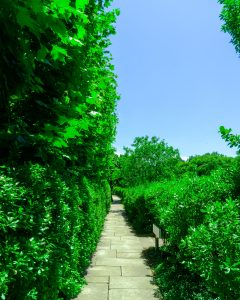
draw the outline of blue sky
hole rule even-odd
[[[235,155],[236,149],[230,149],[222,139],[218,131],[220,125],[232,128],[236,133],[240,133],[239,115],[240,105],[239,97],[240,93],[240,59],[230,41],[230,36],[221,31],[221,22],[219,18],[221,7],[216,1],[202,0],[166,0],[115,0],[113,6],[119,8],[121,12],[116,25],[117,35],[112,38],[111,50],[114,60],[115,69],[118,76],[118,90],[121,97],[117,112],[119,120],[117,136],[115,146],[118,152],[122,151],[122,146],[130,146],[136,136],[158,136],[172,146],[179,149],[182,157],[216,151],[228,155]]]

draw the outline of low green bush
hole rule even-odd
[[[209,176],[205,176],[199,177],[195,176],[191,177],[186,177],[176,182],[169,182],[164,194],[159,194],[155,200],[152,213],[155,215],[156,223],[166,231],[168,235],[168,250],[175,252],[179,247],[180,242],[188,233],[191,227],[195,228],[202,223],[206,214],[204,210],[207,205],[216,201],[225,202],[228,197],[232,196],[234,186],[230,175],[227,173],[220,170],[214,172]]]
[[[236,196],[236,186],[235,179],[236,175],[232,171],[219,169],[213,172],[208,176],[184,176],[178,180],[155,183],[124,189],[123,194],[123,199],[128,216],[138,230],[151,232],[151,226],[153,222],[160,227],[165,234],[166,240],[163,250],[173,256],[177,264],[185,264],[186,267],[197,276],[202,278],[205,285],[205,290],[217,295],[221,299],[240,299],[239,289],[240,285],[239,260],[240,262],[239,249],[239,200],[226,200]],[[186,295],[186,299],[210,299],[203,293],[199,293],[198,298],[188,298]],[[163,272],[158,271],[156,274],[157,281],[161,282]],[[161,266],[157,269],[161,271]]]
[[[84,283],[83,277],[100,235],[106,213],[108,211],[111,199],[110,188],[106,182],[89,181],[85,177],[69,175],[67,169],[63,178],[57,171],[37,165],[31,165],[22,167],[15,171],[1,172],[0,177],[0,274],[0,299],[16,300],[31,299],[43,300],[70,299],[76,297]]]
[[[205,279],[208,285],[223,299],[240,299],[240,222],[239,207],[235,201],[229,199],[226,203],[216,202],[207,206],[205,210],[206,215],[202,224],[196,228],[191,228],[187,237],[182,241],[181,246],[182,255],[186,257],[184,262],[189,269],[195,272]]]
[[[123,194],[124,204],[127,214],[128,217],[132,223],[134,227],[137,232],[149,232],[151,223],[150,221],[151,219],[149,215],[149,210],[146,206],[144,195],[144,185],[140,186],[136,187],[138,188],[128,188],[130,189],[123,190]]]
[[[205,284],[204,280],[196,274],[190,271],[181,264],[175,260],[171,260],[171,257],[166,257],[163,261],[159,263],[155,270],[156,284],[161,288],[161,294],[165,300],[219,300],[217,296],[209,291]]]
[[[179,175],[186,173],[194,174],[200,176],[209,175],[214,171],[221,168],[227,170],[231,169],[232,166],[235,161],[235,158],[226,156],[218,153],[216,152],[212,152],[214,153],[208,153],[201,155],[190,156],[188,160],[184,162],[179,163],[178,168]]]

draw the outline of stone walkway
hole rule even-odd
[[[150,237],[138,237],[127,223],[124,214],[124,210],[119,198],[113,195],[113,203],[110,212],[107,216],[103,232],[91,265],[88,270],[86,278],[88,284],[75,300],[157,300],[154,296],[155,286],[151,284],[152,280],[152,273],[149,267],[147,267],[141,255],[143,249],[154,246],[154,238]]]

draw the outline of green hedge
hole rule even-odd
[[[240,238],[239,200],[230,200],[234,195],[236,188],[233,180],[234,176],[231,172],[219,170],[214,172],[209,176],[205,176],[199,177],[195,176],[191,177],[186,176],[179,180],[151,184],[122,190],[124,203],[128,216],[138,230],[145,231],[146,227],[150,233],[152,222],[160,227],[166,235],[166,244],[163,248],[169,255],[173,256],[177,263],[183,264],[187,268],[204,279],[205,284],[208,289],[222,299],[240,299],[240,250],[239,246]]]
[[[68,176],[67,170],[64,177],[60,176],[57,172],[50,168],[45,168],[39,165],[24,166],[14,172],[1,172],[0,179],[0,239],[0,299],[47,299],[70,299],[77,295],[84,282],[83,276],[88,265],[92,254],[95,249],[103,225],[104,219],[110,205],[111,195],[109,187],[106,181],[100,182],[91,182],[85,178],[80,179],[76,176]]]
[[[118,96],[116,91],[117,83],[109,47],[111,43],[110,36],[115,33],[115,20],[120,11],[110,8],[111,0],[36,0],[30,1],[2,0],[0,11],[1,42],[0,47],[0,186],[0,299],[13,300],[26,300],[30,299],[45,300],[70,299],[77,295],[84,283],[83,276],[99,237],[103,222],[111,200],[108,182],[111,171],[111,157],[114,151],[112,147],[116,129],[117,118],[115,112]]]

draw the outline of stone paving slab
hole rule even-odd
[[[141,246],[141,242],[137,239],[123,239],[121,235],[121,240],[115,240],[111,242],[111,246],[117,246],[117,247],[119,246],[128,245],[132,247],[132,246],[134,247],[135,246],[139,246],[137,247]]]
[[[108,246],[103,246],[99,245],[98,247],[97,245],[97,251],[100,250],[111,250],[111,246],[110,245]]]
[[[120,237],[120,241],[128,242],[129,241],[136,241],[140,242],[140,238],[135,236],[135,235],[131,236],[122,236]]]
[[[134,249],[128,248],[124,249],[112,249],[115,250],[118,252],[133,253],[137,253],[141,255],[142,255],[142,253],[143,249],[141,248]]]
[[[101,241],[120,241],[121,239],[121,237],[119,236],[109,236],[111,237],[107,236],[102,236],[100,240]]]
[[[120,245],[112,244],[111,245],[111,250],[116,250],[124,252],[133,252],[133,250],[140,250],[138,251],[143,250],[143,247],[141,245],[135,244],[136,245],[128,244],[126,243],[125,245],[124,243]]]
[[[90,283],[86,286],[85,286],[83,290],[75,300],[107,300],[108,298],[109,291],[109,287],[107,283]]]
[[[86,279],[88,283],[109,283],[109,276],[104,276],[100,277],[87,275],[85,278]]]
[[[110,230],[112,231],[108,231],[104,230],[102,234],[102,236],[115,236],[115,231]]]
[[[144,261],[141,259],[133,259],[115,258],[97,258],[96,261],[96,265],[103,266],[145,266]]]
[[[140,251],[138,252],[125,252],[117,251],[117,255],[116,253],[117,258],[125,258],[129,259],[136,258],[141,258],[141,256],[142,256]]]
[[[110,289],[109,294],[109,300],[156,300],[156,298],[154,296],[154,290],[149,289],[143,290],[145,289]]]
[[[112,258],[116,258],[117,256],[117,250],[107,250],[101,249],[103,250],[98,250],[94,255],[93,257],[96,258],[105,257]]]
[[[121,266],[122,276],[127,277],[135,277],[152,276],[152,272],[150,268],[146,266]]]
[[[135,233],[133,232],[123,232],[125,233],[121,232],[115,232],[115,236],[121,236],[119,237],[124,236],[130,236],[134,237],[135,235]]]
[[[151,282],[152,278],[148,277],[129,277],[117,276],[115,277],[110,277],[110,281],[109,288],[112,289],[116,288],[119,289],[152,289],[152,285]]]
[[[76,300],[157,300],[154,296],[154,291],[156,288],[152,283],[152,270],[146,265],[141,253],[146,248],[154,246],[154,238],[146,236],[137,236],[132,228],[128,223],[125,217],[125,213],[122,204],[119,204],[119,198],[114,198],[110,211],[106,219],[103,231],[95,253],[93,256],[91,265],[88,269],[86,279],[88,285],[84,287]]]
[[[103,246],[110,247],[111,244],[111,240],[109,239],[110,240],[99,241],[98,246]]]
[[[105,276],[121,276],[121,268],[117,266],[92,266],[88,271],[88,275],[96,276],[100,277]]]

